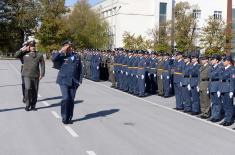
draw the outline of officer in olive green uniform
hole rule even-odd
[[[159,55],[158,60],[159,64],[158,62],[157,69],[157,80],[158,90],[158,94],[159,96],[163,96],[164,95],[163,86],[163,75],[162,75],[164,71],[163,68],[163,64],[164,62],[162,58],[162,55]]]
[[[44,77],[45,73],[45,64],[44,60],[43,55],[36,51],[35,46],[35,41],[31,41],[28,46],[23,48],[19,51],[16,52],[15,57],[20,59],[23,58],[24,62],[23,70],[22,71],[22,75],[24,80],[25,86],[25,100],[26,106],[25,110],[27,111],[32,110],[36,110],[35,106],[37,101],[38,91],[39,80],[40,80]]]
[[[201,65],[199,71],[200,71],[199,86],[198,88],[197,88],[200,94],[200,101],[201,113],[200,117],[204,119],[206,119],[210,117],[210,112],[211,110],[210,105],[210,101],[208,88],[209,80],[209,74],[210,67],[208,61],[209,61],[207,56],[201,56],[200,61],[201,61]]]

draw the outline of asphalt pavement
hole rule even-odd
[[[55,82],[58,71],[52,68],[52,62],[46,61],[46,77],[40,82],[39,91],[39,96],[37,105],[38,111],[25,112],[22,101],[20,69],[20,60],[0,60],[0,154],[3,155],[185,155],[196,155],[200,154],[211,155],[231,155],[235,154],[235,129],[235,125],[227,128],[172,109],[175,105],[175,101],[174,97],[165,99],[157,96],[152,96],[145,98],[138,98],[115,89],[110,88],[110,82],[101,82],[97,83],[85,79],[79,88],[76,97],[76,103],[74,111],[74,123],[66,126],[62,124],[60,116],[60,106],[61,94],[58,86]]]

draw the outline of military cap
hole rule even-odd
[[[201,60],[205,60],[209,59],[209,57],[205,55],[202,55],[198,58]]]
[[[215,59],[219,61],[221,61],[221,56],[219,54],[215,54],[211,56],[212,61],[214,59]]]
[[[70,40],[66,40],[63,42],[62,43],[63,46],[67,44],[72,45],[72,42]]]
[[[181,55],[182,55],[184,54],[180,51],[176,51],[176,55],[175,53],[176,56]]]
[[[199,56],[198,53],[192,53],[191,56],[192,60],[193,58],[197,58],[198,60]]]
[[[224,59],[224,61],[228,61],[233,62],[232,56],[230,54],[228,57],[227,55]]]

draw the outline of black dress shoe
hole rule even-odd
[[[201,115],[200,118],[204,119],[208,119],[210,117],[203,115]]]
[[[182,108],[173,108],[174,110],[181,111],[184,109]]]
[[[34,111],[38,111],[37,110],[35,106],[31,106],[30,110]]]
[[[201,113],[197,112],[192,112],[191,115],[195,115],[193,116],[198,115]]]
[[[225,122],[220,123],[220,125],[226,126],[230,126],[234,123],[231,122],[228,122],[224,121]]]
[[[211,120],[210,118],[210,121],[215,123],[220,121],[221,120],[212,118]]]
[[[29,106],[26,106],[25,109],[25,111],[30,111],[30,110]]]

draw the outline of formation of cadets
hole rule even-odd
[[[218,122],[222,121],[221,125],[225,126],[229,126],[233,124],[234,114],[233,100],[235,84],[235,70],[232,57],[230,56],[212,55],[210,58],[199,54],[201,52],[177,52],[172,55],[162,52],[151,52],[139,50],[127,50],[120,48],[113,51],[109,50],[105,51],[93,50],[83,50],[81,56],[84,67],[84,74],[85,78],[90,79],[94,81],[107,80],[111,81],[112,87],[139,97],[144,97],[156,94],[165,98],[175,96],[176,100],[176,105],[175,109],[199,117],[203,119],[207,119],[213,122]]]

